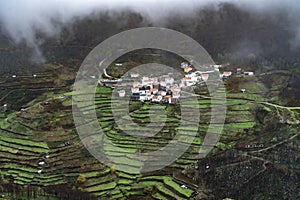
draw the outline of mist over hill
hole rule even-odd
[[[287,1],[283,4],[279,1],[273,1],[272,6],[266,1],[237,1],[233,0],[215,1],[176,1],[172,2],[168,1],[159,2],[147,1],[140,3],[136,1],[120,1],[116,0],[109,3],[102,3],[98,1],[46,1],[42,3],[38,1],[31,0],[26,3],[16,4],[16,1],[2,1],[0,14],[1,30],[1,67],[10,70],[24,65],[33,65],[55,61],[60,62],[66,62],[75,57],[78,59],[77,66],[79,66],[82,60],[92,48],[107,38],[121,31],[139,27],[156,26],[170,28],[184,33],[190,36],[200,43],[212,56],[216,62],[246,63],[270,65],[276,68],[286,68],[298,61],[299,43],[299,19],[297,12],[299,7],[296,1]]]
[[[129,199],[288,199],[295,200],[299,195],[299,178],[300,86],[300,0],[147,0],[0,0],[0,199]],[[224,64],[220,69],[221,78],[217,71],[196,72],[195,67],[186,67],[176,74],[176,70],[149,67],[145,70],[143,64],[158,63],[175,68],[181,65],[183,58],[173,53],[157,49],[139,49],[121,56],[108,66],[102,76],[95,73],[79,73],[78,69],[92,49],[108,38],[123,31],[141,27],[154,27],[169,28],[186,34],[200,43],[218,64]],[[177,154],[180,145],[185,146],[190,139],[190,147],[171,164],[159,170],[144,173],[143,169],[157,165]],[[84,99],[92,94],[89,86],[78,90],[74,82],[78,74],[79,82],[85,77],[91,83],[97,83],[94,99]],[[99,152],[107,155],[111,165],[93,154],[88,147],[101,143]],[[170,145],[174,145],[170,152],[154,153]],[[97,123],[105,134],[97,135]],[[223,121],[217,122],[222,118],[223,106],[227,109]],[[148,132],[155,132],[157,128],[162,129],[148,138]],[[134,156],[144,155],[154,152],[150,158]],[[96,125],[92,122],[92,112],[97,118]],[[175,142],[176,137],[182,137],[182,141]],[[199,117],[191,111],[199,111]],[[85,133],[82,138],[79,129]],[[78,123],[78,116],[83,114]]]

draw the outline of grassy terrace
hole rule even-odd
[[[168,110],[167,106],[163,106],[166,110],[168,115],[165,127],[152,138],[142,139],[137,139],[119,131],[119,126],[115,125],[111,110],[111,104],[110,97],[111,93],[110,89],[105,88],[101,88],[97,90],[95,101],[95,106],[84,105],[83,110],[86,111],[96,108],[100,125],[105,130],[108,137],[115,145],[128,151],[127,155],[124,157],[123,153],[119,152],[114,148],[105,147],[106,153],[115,158],[115,162],[125,165],[130,168],[128,163],[133,166],[139,165],[139,162],[132,161],[133,156],[129,152],[134,153],[138,151],[146,152],[156,150],[168,143],[171,138],[180,131],[188,136],[190,131],[199,131],[198,128],[191,127],[187,124],[186,126],[180,126],[180,117],[176,117]],[[172,198],[179,199],[186,199],[191,196],[192,190],[182,188],[168,176],[146,176],[138,179],[138,183],[132,175],[121,172],[118,175],[118,181],[105,183],[86,188],[99,196],[108,196],[103,190],[108,190],[111,198],[119,198],[124,194],[118,189],[126,190],[126,195],[142,195],[144,187],[153,187],[158,191],[152,195],[153,198],[160,199],[168,199]],[[217,106],[226,104],[228,109],[226,121],[224,128],[225,133],[230,132],[234,133],[244,129],[253,127],[254,125],[252,114],[249,110],[253,104],[246,100],[232,99],[225,101],[221,100],[214,100],[214,106]],[[123,120],[128,122],[122,129],[122,131],[136,132],[141,129],[132,125],[132,121],[139,124],[146,124],[150,122],[149,114],[154,114],[155,110],[149,108],[152,104],[146,103],[133,110],[128,116],[121,116]],[[196,161],[199,149],[198,146],[202,140],[198,134],[193,140],[192,145],[186,153],[171,166],[181,170],[185,167]],[[207,99],[201,99],[197,102],[188,100],[185,107],[189,109],[198,108],[204,113],[201,119],[200,125],[200,129],[203,134],[208,127],[205,124],[209,122],[211,116],[205,114],[211,107],[211,100]],[[226,149],[233,146],[236,143],[232,142],[228,143],[218,142],[216,146],[220,149]],[[124,108],[121,106],[114,111],[118,112],[124,111]],[[154,121],[160,122],[161,117],[155,116]],[[103,181],[109,181],[109,178]],[[97,182],[95,178],[93,183]]]
[[[188,136],[190,131],[198,131],[198,128],[190,127],[188,122],[185,126],[180,126],[180,118],[176,117],[168,111],[167,106],[162,106],[166,110],[168,115],[165,127],[154,137],[140,140],[117,131],[120,129],[114,124],[111,109],[110,93],[109,89],[99,89],[99,93],[97,93],[95,99],[96,108],[100,125],[106,130],[106,134],[113,143],[117,146],[124,149],[129,152],[135,153],[139,150],[144,152],[157,150],[160,146],[165,146],[173,136],[174,134],[178,134],[179,131],[184,135]],[[173,181],[170,176],[151,176],[147,180],[147,176],[143,178],[139,178],[138,183],[133,176],[126,173],[120,172],[118,176],[119,179],[116,185],[112,183],[105,183],[103,187],[97,186],[89,187],[88,190],[93,192],[98,195],[103,196],[107,195],[107,193],[102,192],[103,188],[110,191],[110,196],[113,190],[119,191],[117,188],[126,186],[126,194],[142,195],[144,187],[153,187],[157,189],[157,193],[153,194],[153,197],[159,199],[168,199],[172,198],[179,199],[186,199],[191,196],[193,190],[181,188],[179,184]],[[145,104],[134,110],[127,116],[121,116],[123,120],[128,122],[123,128],[122,130],[133,132],[138,131],[141,129],[131,125],[132,121],[131,120],[140,124],[146,124],[150,122],[149,114],[154,114],[155,110],[148,108],[153,105],[146,103]],[[185,166],[189,165],[197,160],[198,150],[199,150],[198,145],[201,144],[201,139],[198,134],[193,140],[193,144],[185,154],[172,165],[175,168],[183,170]],[[119,164],[128,165],[125,167],[130,168],[128,163],[133,166],[140,164],[132,160],[133,156],[129,153],[124,157],[123,153],[117,152],[115,148],[111,148],[105,147],[106,153],[115,158],[115,162]],[[198,108],[204,111],[210,110],[211,101],[206,99],[202,99],[198,102],[194,101],[187,101],[186,108]],[[92,106],[84,106],[83,110],[87,111],[95,108]],[[235,102],[230,102],[230,105],[237,105],[241,103],[236,100]],[[156,116],[153,121],[160,122],[160,117]],[[224,101],[214,101],[218,105],[222,105]],[[121,105],[116,111],[124,111]],[[202,126],[201,130],[205,131],[208,126]],[[117,192],[116,191],[117,195],[122,195]]]
[[[6,143],[7,143],[23,146],[28,146],[34,148],[43,149],[48,150],[48,145],[46,143],[42,142],[37,142],[33,141],[25,140],[14,138],[7,137],[3,136],[0,136],[0,140]]]
[[[178,130],[180,119],[176,117],[168,117],[166,120],[166,126],[154,137],[141,140],[121,133],[118,127],[114,125],[111,110],[111,102],[108,98],[110,97],[110,91],[104,88],[104,93],[101,88],[95,98],[96,110],[99,117],[99,122],[101,126],[105,130],[108,137],[114,144],[121,148],[126,149],[126,151],[134,153],[139,150],[146,151],[152,151],[157,150],[159,146],[163,146],[169,142],[168,138],[172,139],[172,134],[179,131]],[[96,195],[104,197],[108,195],[111,199],[115,198],[119,198],[124,195],[120,191],[126,190],[126,195],[142,195],[145,187],[154,187],[159,191],[154,196],[164,199],[168,199],[171,197],[181,199],[185,199],[191,195],[191,190],[187,189],[182,189],[177,183],[173,182],[171,176],[164,180],[160,177],[160,181],[139,180],[137,184],[135,176],[123,172],[119,172],[117,182],[108,178],[102,178],[102,182],[95,178],[89,179],[88,184],[87,191],[92,192]],[[125,126],[126,131],[137,131],[141,129],[137,128],[137,129],[130,125],[131,119],[141,124],[150,122],[149,119],[149,113],[154,114],[156,110],[148,110],[150,105],[149,104],[145,104],[138,109],[137,109],[128,116],[122,116],[124,120],[128,120],[129,123]],[[121,152],[117,152],[115,148],[110,148],[105,145],[105,150],[108,155],[113,156],[118,164],[127,165],[126,167],[130,169],[130,165],[134,166],[139,165],[139,161],[135,163],[132,159],[133,154],[127,153],[125,157]],[[177,167],[181,165],[182,167],[196,161],[190,156],[186,156],[179,160],[178,161],[179,165],[175,163],[174,166]],[[196,131],[199,129],[190,129],[187,124],[186,126],[180,128],[183,134],[188,134],[188,131],[192,130]],[[88,111],[95,108],[92,106],[84,105],[83,110]],[[201,139],[195,137],[194,142],[195,146],[200,143]],[[201,106],[201,108],[209,108],[209,102],[205,100],[207,105]],[[116,111],[124,111],[122,107]],[[158,123],[161,119],[156,117]],[[170,137],[166,137],[166,135],[171,134]]]
[[[157,123],[161,120],[161,116],[155,116],[157,112],[157,104],[132,102],[130,115],[120,116],[127,123],[121,128],[115,123],[111,109],[111,98],[112,89],[102,87],[96,89],[95,100],[95,105],[89,105],[83,101],[77,104],[81,110],[86,113],[96,108],[99,123],[106,135],[114,145],[127,151],[126,155],[105,143],[104,149],[106,154],[113,157],[115,163],[128,168],[127,172],[122,172],[118,170],[114,171],[98,162],[87,152],[77,136],[73,128],[62,128],[72,123],[72,113],[68,110],[72,104],[70,97],[74,92],[62,94],[67,97],[61,100],[52,93],[48,95],[50,105],[55,102],[59,108],[55,110],[48,109],[52,114],[44,113],[48,106],[41,103],[33,105],[32,109],[23,113],[13,113],[4,120],[0,121],[1,128],[7,129],[12,132],[3,131],[0,137],[1,171],[4,175],[14,177],[14,182],[21,185],[29,183],[39,186],[48,186],[66,183],[92,193],[101,199],[123,199],[133,195],[138,196],[144,195],[146,190],[150,190],[151,196],[155,199],[188,199],[192,194],[194,190],[181,188],[179,184],[173,180],[171,171],[160,174],[135,175],[136,167],[140,165],[139,160],[133,160],[135,153],[140,152],[149,152],[157,150],[170,142],[176,134],[180,134],[188,139],[192,139],[192,143],[186,152],[169,167],[176,171],[181,171],[197,161],[199,146],[202,142],[210,121],[210,107],[226,104],[228,109],[224,131],[225,136],[235,134],[246,128],[250,128],[254,126],[251,115],[250,108],[253,104],[245,100],[234,99],[225,101],[221,100],[214,100],[215,105],[211,105],[211,100],[201,98],[197,101],[186,100],[186,110],[199,108],[201,113],[199,127],[191,127],[192,121],[182,121],[176,106],[160,105],[166,112],[167,116],[164,127],[153,137],[146,138],[138,138],[128,135],[123,131],[138,132],[139,128],[133,126],[133,122],[144,126],[149,124],[150,120],[149,115],[153,113],[155,123],[149,127],[155,128]],[[236,143],[232,141],[227,142],[219,141],[216,145],[218,149],[228,149]],[[54,124],[51,130],[39,128],[45,120],[40,119],[44,119]],[[86,181],[80,185],[76,180],[80,174],[84,176]],[[114,110],[117,114],[125,109],[122,103]],[[47,161],[44,166],[37,165],[40,160]],[[194,131],[198,133],[194,139],[190,134]],[[48,154],[51,158],[45,159],[41,154]],[[72,141],[72,145],[63,145],[68,141]],[[36,173],[40,169],[44,171],[40,174]],[[21,137],[15,133],[24,134]],[[211,129],[212,133],[218,130]],[[153,165],[155,165],[155,161],[151,161]],[[45,123],[45,127],[50,126]]]

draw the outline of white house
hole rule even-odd
[[[180,88],[176,87],[172,87],[171,90],[172,92],[177,94],[180,93],[181,89],[180,91]]]
[[[208,80],[209,76],[209,74],[201,74],[201,79],[206,82]]]
[[[158,89],[157,88],[153,88],[148,92],[151,94],[157,95],[156,94],[158,93]]]
[[[166,96],[167,92],[166,94],[166,91],[160,91],[158,94],[162,96]]]
[[[184,189],[185,189],[189,188],[185,185],[181,185],[180,187]]]
[[[124,91],[126,90],[120,90],[119,92],[118,90],[119,96],[120,97],[125,97],[126,92]]]
[[[148,100],[147,94],[145,93],[140,93],[139,101],[140,99],[140,101],[144,101]]]
[[[169,104],[171,103],[172,97],[169,95],[168,95],[164,97]]]
[[[167,85],[169,85],[167,84],[173,85],[174,81],[174,78],[168,77],[164,79],[166,80],[165,81]]]
[[[143,77],[142,80],[142,86],[148,87],[152,88],[153,86],[153,80],[152,79],[147,77]]]
[[[186,77],[182,79],[182,84],[183,82],[186,86],[190,87],[188,86],[191,86],[195,85],[196,82],[192,81],[192,78],[188,77]]]
[[[199,80],[199,78],[196,74],[195,76],[191,76],[191,81],[196,82],[200,81]]]
[[[180,93],[173,93],[172,97],[175,99],[179,99],[180,97]]]
[[[137,73],[131,73],[130,76],[131,74],[131,78],[138,78],[139,76],[139,74]]]
[[[162,87],[166,87],[166,85],[167,85],[165,81],[161,81],[160,84]]]
[[[142,96],[142,94],[147,94],[149,92],[145,90],[139,90],[139,92]]]
[[[154,95],[148,93],[147,96],[147,100],[152,100],[152,99]]]
[[[135,88],[142,86],[141,85],[141,83],[136,81],[132,83],[132,87]]]
[[[254,76],[254,72],[248,71],[249,72],[244,72],[244,75],[247,76]]]
[[[230,71],[227,71],[223,72],[223,74],[220,74],[220,78],[226,78],[231,76],[232,74],[232,72]]]
[[[182,70],[183,69],[189,66],[190,65],[186,62],[182,62],[181,65]]]
[[[37,164],[41,165],[44,165],[45,163],[46,162],[42,161]]]
[[[186,87],[184,83],[185,82],[181,82],[179,85],[180,88],[182,88]]]
[[[139,93],[139,88],[137,87],[133,87],[132,89],[131,87],[131,92],[134,93]]]
[[[190,80],[191,81],[187,81],[186,84],[188,87],[195,85],[195,82],[194,82]]]
[[[153,102],[161,102],[162,98],[163,97],[159,95],[157,96],[153,96],[152,99]]]
[[[223,66],[221,65],[213,65],[215,71],[219,71],[219,69]]]

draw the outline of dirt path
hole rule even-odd
[[[270,149],[274,148],[282,144],[292,140],[300,134],[296,134],[294,135],[293,135],[290,137],[282,141],[270,146],[259,150],[253,151],[251,152],[257,153],[269,150]]]
[[[244,100],[250,102],[261,104],[263,104],[279,108],[291,110],[300,110],[300,107],[294,107],[284,106],[268,102],[258,101],[245,98],[221,98],[211,97],[203,95],[195,94],[187,92],[183,92],[189,95],[195,96],[206,99],[221,100],[225,100],[223,101],[230,100]]]
[[[291,73],[287,70],[274,70],[274,71],[262,73],[257,75],[260,76],[269,75],[277,73],[289,74]]]
[[[292,107],[282,106],[280,105],[267,102],[256,102],[258,103],[267,105],[272,106],[279,108],[281,108],[291,110],[300,110],[300,107]]]

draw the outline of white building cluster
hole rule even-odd
[[[245,71],[241,68],[237,68],[236,71],[236,75],[239,76],[254,76],[254,72],[250,71]],[[220,78],[227,78],[233,75],[234,74],[230,71],[224,71],[221,75],[220,73]]]
[[[175,82],[174,78],[169,75],[162,75],[164,76],[156,77],[145,77],[147,76],[142,77],[140,82],[136,81],[132,83],[131,92],[131,96],[133,100],[147,101],[160,102],[175,103],[177,102],[180,96],[180,92],[181,90],[179,86]]]
[[[163,102],[171,104],[175,104],[179,99],[181,95],[181,90],[195,85],[200,82],[205,83],[209,78],[209,73],[213,72],[215,71],[210,71],[202,72],[196,71],[186,62],[182,62],[181,65],[182,70],[185,72],[185,76],[181,80],[177,81],[174,80],[174,77],[172,77],[172,73],[167,75],[163,75],[159,77],[149,77],[145,76],[141,77],[139,81],[135,81],[131,83],[131,98],[134,100],[138,100],[142,102],[147,101],[159,102]],[[137,73],[133,73],[129,75],[132,78],[137,78],[141,76]],[[120,97],[125,97],[125,90],[118,91]]]
[[[129,83],[121,84],[122,79],[114,80],[105,79],[98,82],[106,86],[111,86],[109,87],[114,88],[120,85],[127,86],[131,87],[129,92],[132,100],[138,100],[142,102],[147,101],[159,102],[163,102],[171,104],[175,104],[179,99],[181,95],[181,91],[190,87],[194,86],[199,83],[204,86],[209,79],[211,73],[218,73],[221,80],[229,77],[233,75],[233,72],[229,71],[225,71],[220,74],[220,69],[225,65],[213,65],[211,70],[201,71],[195,71],[193,67],[187,62],[183,62],[179,65],[184,72],[184,77],[178,81],[174,79],[173,74],[171,73],[157,77],[140,76],[140,74],[136,72],[132,72],[129,77],[135,81]],[[254,76],[254,72],[250,71],[245,71],[241,68],[236,68],[236,76]],[[125,97],[127,92],[123,89],[118,91],[119,97]],[[116,66],[123,66],[120,64],[116,64]],[[106,73],[105,69],[103,73]],[[242,91],[243,93],[246,91]]]

